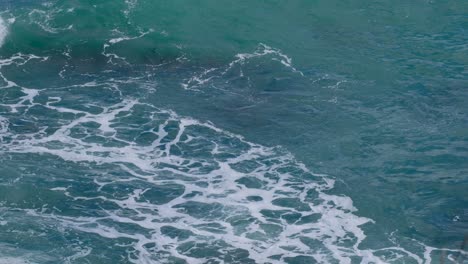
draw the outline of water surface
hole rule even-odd
[[[465,237],[468,229],[468,120],[467,23],[468,3],[464,1],[151,1],[147,0],[63,1],[23,1],[1,1],[0,7],[0,263],[465,263],[468,259]]]

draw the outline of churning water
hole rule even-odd
[[[145,0],[57,1],[2,1],[0,12],[0,263],[390,263],[462,263],[467,261],[468,197],[468,142],[467,1],[156,1]]]

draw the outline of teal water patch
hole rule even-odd
[[[0,263],[414,263],[462,263],[467,261],[467,184],[466,83],[466,3],[458,1],[374,2],[299,1],[277,2],[170,1],[5,1],[0,4],[0,130]]]

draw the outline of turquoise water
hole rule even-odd
[[[468,38],[468,2],[456,0],[440,1],[242,1],[60,0],[54,1],[2,0],[0,10],[0,263],[317,263],[468,263]]]

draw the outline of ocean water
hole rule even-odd
[[[468,2],[460,0],[369,1],[301,0],[282,1],[78,0],[0,0],[0,264],[91,263],[151,263],[198,264],[232,263],[287,264],[334,263],[468,263]]]

